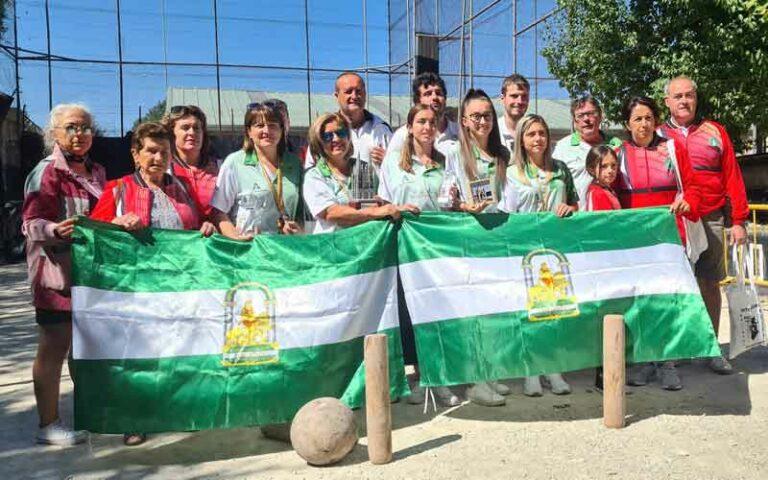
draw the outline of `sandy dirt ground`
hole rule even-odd
[[[520,381],[509,382],[513,389],[505,407],[481,407],[466,403],[458,407],[422,414],[422,408],[401,402],[393,406],[393,430],[394,462],[376,467],[367,461],[364,419],[358,411],[360,441],[353,452],[338,465],[322,468],[310,467],[284,443],[263,438],[257,428],[156,435],[141,447],[125,448],[119,435],[92,435],[88,443],[68,448],[36,446],[33,441],[37,420],[30,372],[37,338],[22,265],[0,266],[0,476],[2,480],[27,478],[128,479],[140,478],[175,479],[233,478],[284,479],[750,479],[768,479],[768,348],[755,349],[735,360],[736,373],[727,377],[713,374],[699,361],[686,362],[679,368],[686,388],[678,392],[666,392],[657,384],[630,389],[627,399],[628,425],[623,430],[608,430],[601,425],[601,395],[592,389],[592,372],[573,372],[566,376],[575,390],[570,396],[555,396],[548,392],[541,398],[524,397]],[[71,423],[73,387],[66,371],[62,386],[62,417]],[[721,342],[727,344],[728,329],[721,329]]]

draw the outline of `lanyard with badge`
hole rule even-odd
[[[480,178],[473,180],[469,180],[470,191],[473,203],[478,204],[488,200],[494,201],[493,191],[491,187],[491,178],[494,174],[495,170],[495,161],[489,162],[487,174]],[[476,163],[482,163],[481,153],[477,147],[473,146],[473,155]]]
[[[275,172],[277,183],[277,189],[274,185],[263,162],[259,158],[258,162],[264,179],[268,186],[273,198],[275,204],[278,210],[279,214],[277,225],[278,232],[281,233],[286,221],[290,221],[290,217],[286,212],[283,199],[283,185],[282,162],[282,158],[280,158]]]

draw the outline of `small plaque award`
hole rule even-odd
[[[484,178],[472,181],[469,182],[472,197],[474,204],[479,204],[484,202],[487,200],[493,200],[493,193],[491,187],[490,178]]]

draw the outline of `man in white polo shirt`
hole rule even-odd
[[[372,163],[376,168],[380,165],[386,153],[386,149],[392,136],[391,128],[382,119],[365,109],[366,99],[366,87],[363,78],[355,72],[343,72],[336,78],[334,95],[337,99],[339,106],[339,112],[350,124],[350,135],[354,151],[353,157],[363,162]],[[309,148],[306,153],[304,168],[307,169],[315,165],[315,160]]]
[[[500,98],[503,104],[504,114],[498,118],[498,122],[501,136],[501,140],[512,156],[514,152],[514,136],[518,121],[526,114],[529,104],[530,85],[527,79],[523,76],[516,73],[504,78],[501,88],[501,94]]]
[[[571,172],[579,198],[579,209],[584,210],[586,203],[586,194],[592,178],[586,170],[585,164],[587,155],[593,146],[604,145],[617,149],[621,144],[621,140],[615,137],[610,137],[600,129],[602,118],[602,109],[597,100],[588,94],[573,101],[570,109],[572,117],[574,132],[558,141],[552,154],[552,158],[564,162]]]
[[[448,118],[445,114],[447,90],[443,79],[433,72],[424,72],[413,79],[412,86],[413,99],[414,105],[419,104],[429,106],[435,113],[437,117],[437,127],[438,133],[435,140],[434,148],[445,155],[448,147],[458,139],[458,124]],[[407,138],[407,125],[403,125],[395,131],[388,148],[388,152],[395,152],[401,150]]]

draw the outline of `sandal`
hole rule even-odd
[[[127,446],[136,446],[144,443],[147,439],[147,435],[143,433],[125,433],[123,439],[123,443]]]

